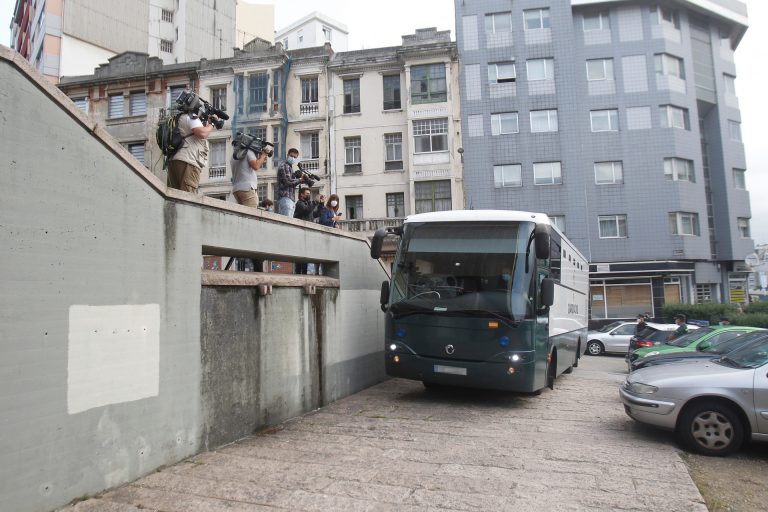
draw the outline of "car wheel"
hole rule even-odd
[[[589,355],[594,356],[600,355],[604,352],[604,348],[602,343],[595,340],[593,340],[588,342],[587,346],[586,351]]]
[[[735,452],[740,448],[744,438],[744,429],[741,419],[731,406],[714,402],[700,402],[684,409],[678,421],[677,431],[681,443],[687,450],[697,453],[710,456],[725,456]]]

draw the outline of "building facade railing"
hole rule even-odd
[[[397,218],[374,218],[366,219],[344,220],[338,222],[338,225],[343,229],[352,232],[372,233],[378,229],[389,227],[398,227],[403,225],[404,219],[402,216]]]

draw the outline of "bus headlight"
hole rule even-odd
[[[397,345],[393,343],[389,347],[390,351],[394,351],[393,352],[397,350]]]

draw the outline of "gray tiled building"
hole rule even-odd
[[[461,71],[464,183],[467,207],[530,210],[548,213],[590,261],[592,320],[633,317],[637,312],[652,311],[657,316],[665,302],[743,302],[747,275],[743,260],[754,248],[749,231],[750,207],[745,182],[746,166],[740,131],[740,113],[734,87],[735,76],[734,51],[747,28],[746,6],[737,0],[675,0],[652,2],[637,0],[455,0],[456,24]]]

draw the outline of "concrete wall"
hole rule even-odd
[[[165,188],[161,181],[136,162],[101,126],[76,108],[16,54],[0,46],[0,111],[5,119],[14,119],[14,129],[0,140],[3,167],[0,176],[0,284],[0,492],[5,510],[43,512],[76,498],[128,482],[159,467],[371,385],[384,377],[381,356],[383,326],[378,304],[380,282],[387,277],[383,267],[369,258],[366,241],[347,233]],[[261,295],[252,280],[226,288],[209,276],[205,287],[201,267],[203,253],[250,255],[322,261],[332,275],[272,279],[272,294]]]

